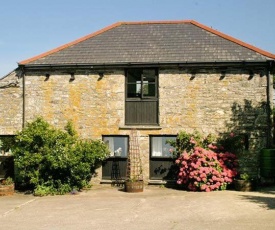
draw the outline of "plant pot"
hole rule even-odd
[[[143,192],[143,189],[144,185],[143,181],[125,181],[125,192],[135,193],[138,192]]]
[[[14,193],[14,184],[10,184],[12,185],[0,185],[0,196],[2,196],[13,195]]]
[[[256,189],[256,185],[255,181],[248,180],[244,180],[236,179],[235,178],[234,183],[235,190],[240,191],[254,191]]]

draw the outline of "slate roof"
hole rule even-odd
[[[124,64],[131,63],[135,64],[146,63],[164,63],[225,62],[234,62],[251,61],[262,62],[275,59],[275,55],[262,50],[215,30],[192,20],[185,21],[142,22],[119,22],[103,29],[72,42],[42,54],[18,63],[21,65],[59,65],[82,64]]]

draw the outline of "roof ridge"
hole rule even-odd
[[[240,40],[229,35],[223,33],[217,30],[211,28],[202,24],[197,22],[198,21],[190,20],[190,23],[199,27],[223,38],[230,41],[242,46],[256,52],[261,54],[265,56],[270,58],[275,59],[275,54],[273,54],[262,49],[256,47]]]
[[[121,24],[128,25],[136,25],[153,24],[177,24],[190,23],[194,20],[167,20],[161,21],[162,20],[158,21],[135,21],[121,22]]]

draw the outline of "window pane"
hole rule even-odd
[[[146,81],[151,82],[149,83],[155,82],[155,70],[153,69],[144,69],[143,72],[143,80]]]
[[[141,97],[141,80],[142,70],[140,69],[130,69],[128,70],[127,79],[127,97],[130,98]]]
[[[128,72],[127,76],[128,78],[128,83],[136,83],[136,81],[141,81],[142,69],[129,69]]]
[[[128,149],[128,138],[126,137],[112,136],[114,137],[103,137],[103,141],[108,145],[109,149],[111,152],[111,156],[126,157],[127,157]]]
[[[110,151],[110,156],[114,156],[114,147],[113,138],[111,137],[103,137],[103,140],[106,145],[107,145]]]
[[[152,137],[152,156],[162,156],[162,138],[160,137]]]
[[[144,83],[143,88],[143,96],[151,97],[155,97],[155,84],[148,84],[148,82],[142,82]]]
[[[151,141],[152,139],[151,145],[152,143],[151,155],[154,157],[172,157],[175,150],[174,146],[173,148],[169,143],[165,143],[168,141],[166,140],[176,140],[176,136],[165,136],[163,137],[152,137]]]
[[[127,155],[128,150],[127,145],[127,138],[125,137],[114,137],[114,150],[115,156],[121,156],[126,157]]]
[[[138,82],[134,84],[128,84],[127,87],[127,97],[130,98],[137,97],[141,97],[141,82]]]
[[[153,97],[157,96],[155,94],[156,90],[155,89],[156,81],[155,70],[151,69],[145,69],[143,72],[143,96],[148,96]]]
[[[163,156],[164,156],[172,157],[173,155],[174,150],[175,152],[175,148],[168,143],[167,142],[167,141],[173,139],[171,140],[176,140],[176,137],[163,137],[162,140],[163,152]]]

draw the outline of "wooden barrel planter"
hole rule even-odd
[[[12,185],[0,185],[0,196],[4,196],[13,195],[14,193],[14,184],[10,184]]]
[[[143,192],[144,182],[142,181],[125,181],[125,192],[135,193],[139,192]]]

